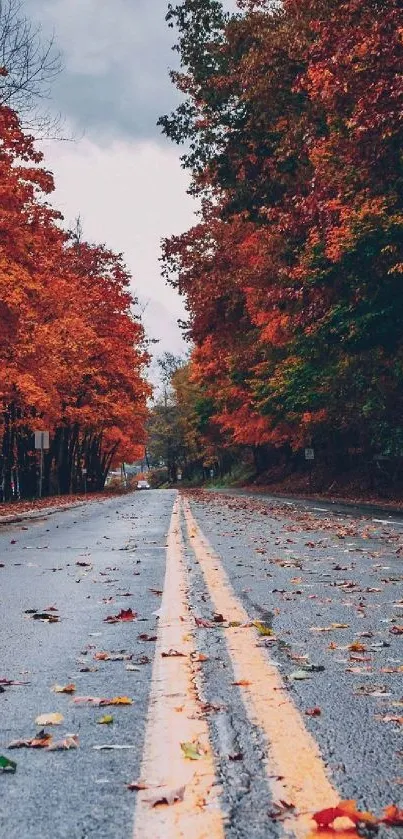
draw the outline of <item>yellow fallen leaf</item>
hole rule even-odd
[[[196,760],[200,759],[203,755],[199,743],[184,742],[180,745],[185,757],[192,760]]]
[[[257,620],[253,622],[252,626],[253,625],[261,636],[271,636],[274,634],[272,629],[265,624]]]
[[[103,717],[98,720],[97,721],[98,724],[108,725],[113,723],[114,721],[113,716],[109,715],[104,715]]]
[[[46,714],[39,715],[35,720],[35,724],[40,726],[55,725],[60,725],[64,720],[63,714],[57,713],[52,713]]]

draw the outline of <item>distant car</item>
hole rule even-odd
[[[139,480],[137,483],[137,489],[142,490],[146,490],[150,489],[150,485],[147,480]]]

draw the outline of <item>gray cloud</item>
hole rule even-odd
[[[57,43],[62,50],[65,70],[54,84],[53,93],[54,106],[78,132],[83,131],[88,136],[101,142],[124,136],[137,139],[158,138],[159,134],[156,124],[158,117],[174,108],[179,98],[169,79],[168,69],[176,64],[176,54],[170,51],[176,35],[165,23],[168,0],[26,0],[27,13],[41,23],[46,34],[54,32]],[[227,0],[226,6],[234,8],[235,0]]]

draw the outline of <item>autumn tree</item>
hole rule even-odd
[[[109,467],[118,461],[136,459],[143,451],[149,387],[143,376],[148,359],[143,329],[135,310],[136,302],[129,290],[130,277],[121,257],[104,247],[78,242],[61,228],[59,215],[48,206],[47,199],[53,188],[53,178],[41,165],[43,156],[36,151],[32,138],[23,133],[16,112],[3,105],[0,110],[0,314],[2,329],[0,352],[0,436],[1,440],[0,481],[2,498],[35,495],[37,488],[37,460],[33,447],[33,434],[36,429],[50,428],[52,444],[45,460],[45,492],[68,492],[83,488],[83,468],[87,472],[89,487],[102,489]]]
[[[189,313],[188,335],[196,342],[195,359],[200,381],[213,399],[217,422],[239,442],[258,436],[264,445],[298,448],[313,441],[338,463],[341,452],[352,446],[372,456],[375,451],[403,456],[401,330],[403,297],[400,286],[402,237],[401,188],[402,42],[398,0],[288,1],[277,5],[267,1],[239,0],[240,15],[225,15],[219,2],[186,1],[169,9],[168,21],[177,26],[181,70],[172,77],[186,99],[174,113],[161,119],[162,128],[173,141],[186,144],[183,162],[193,176],[193,188],[203,199],[201,221],[194,229],[165,243],[164,256],[168,278],[184,294]]]

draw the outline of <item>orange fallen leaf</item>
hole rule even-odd
[[[363,823],[367,825],[376,825],[379,821],[372,813],[357,810],[357,805],[355,800],[341,800],[336,807],[327,808],[321,811],[316,812],[313,817],[319,827],[330,827],[336,819],[344,817],[349,818],[354,824]]]
[[[52,741],[53,735],[42,730],[36,735],[33,738],[16,740],[12,741],[8,746],[9,749],[14,749],[26,747],[29,748],[48,748]]]
[[[383,814],[380,821],[391,826],[403,826],[403,809],[399,809],[396,805],[390,805],[384,809]]]
[[[251,682],[245,679],[243,679],[236,681],[232,682],[232,685],[235,686],[246,686],[244,687],[251,685]]]
[[[76,688],[75,684],[71,683],[65,686],[63,686],[57,685],[57,684],[52,687],[52,691],[58,693],[60,693],[71,694],[75,692]]]

